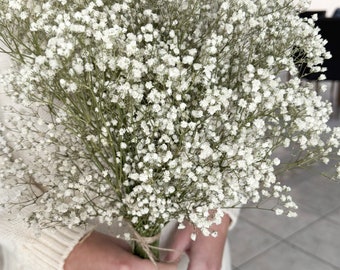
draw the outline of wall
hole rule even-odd
[[[340,0],[312,0],[311,3],[310,10],[326,10],[326,16],[330,17],[331,16],[332,16],[334,11],[336,8],[340,8]]]

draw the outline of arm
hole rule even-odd
[[[44,230],[37,236],[35,231],[31,228],[23,221],[21,216],[16,216],[9,213],[5,208],[0,211],[0,245],[10,254],[13,261],[7,263],[19,263],[23,265],[25,269],[46,270],[44,269],[59,270],[63,269],[64,260],[79,241],[91,228],[79,228],[75,229],[57,228],[54,230]],[[4,194],[4,193],[9,196],[15,196],[15,190],[0,190],[0,196]],[[34,207],[29,208],[31,209],[25,209],[32,211]]]
[[[63,269],[63,262],[74,247],[78,242],[92,227],[86,228],[69,229],[63,228],[58,228],[55,230],[44,230],[38,238],[36,232],[26,224],[22,219],[35,209],[33,204],[32,206],[25,208],[19,213],[11,214],[9,210],[0,208],[0,244],[6,250],[6,254],[11,254],[11,263],[20,263],[25,266],[24,269],[52,269]],[[20,193],[20,186],[15,188],[7,189],[4,186],[7,179],[2,178],[5,177],[0,174],[0,205],[8,199],[13,202],[19,201],[18,196]],[[8,115],[1,109],[2,106],[13,104],[13,100],[6,96],[2,87],[0,88],[0,123],[6,123]],[[9,57],[0,53],[0,74],[6,71],[10,64]],[[0,155],[0,167],[12,167],[11,161]],[[0,140],[3,139],[0,133]],[[0,147],[4,146],[0,142]]]
[[[57,228],[54,230],[43,230],[39,236],[36,236],[33,230],[28,228],[26,224],[20,219],[15,219],[4,210],[0,214],[0,244],[12,255],[10,264],[20,263],[24,269],[44,270],[48,269],[53,270],[111,270],[128,269],[151,270],[156,269],[152,262],[148,260],[143,260],[131,254],[130,246],[124,241],[98,232],[92,231],[91,227],[84,229],[79,228],[75,229]],[[176,264],[158,264],[158,270],[177,270]]]

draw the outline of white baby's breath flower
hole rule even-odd
[[[289,217],[297,217],[297,213],[295,212],[289,211],[287,215]]]
[[[284,212],[282,209],[278,208],[276,209],[275,210],[275,214],[278,215],[282,215]]]
[[[197,234],[196,233],[192,233],[191,236],[190,236],[192,241],[196,241],[197,237]]]

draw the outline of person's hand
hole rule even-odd
[[[94,231],[85,239],[76,246],[65,261],[64,270],[157,270],[177,270],[177,264],[173,263],[169,264],[163,263],[158,263],[157,268],[150,260],[142,259],[132,254],[129,246],[126,241],[119,239]]]
[[[171,262],[178,261],[182,253],[186,252],[190,260],[188,270],[220,270],[222,265],[222,261],[225,242],[227,237],[228,229],[231,221],[227,213],[223,218],[222,224],[213,226],[210,229],[219,233],[217,237],[208,236],[210,237],[203,236],[201,232],[197,232],[197,237],[195,241],[191,240],[191,235],[194,231],[194,228],[191,224],[187,223],[185,229],[180,229],[176,230],[169,248],[177,251],[175,252],[169,252],[164,261]]]

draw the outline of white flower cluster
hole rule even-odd
[[[303,52],[303,61],[313,71],[319,71],[324,58],[330,58],[312,20],[299,19],[298,14],[305,1],[277,0],[273,1],[259,0],[218,1],[202,0],[137,0],[97,1],[37,0],[0,0],[1,39],[17,64],[6,78],[7,92],[26,106],[49,109],[52,118],[37,129],[40,116],[31,113],[32,121],[19,119],[9,125],[13,131],[3,133],[17,152],[28,148],[34,162],[17,167],[1,166],[0,175],[9,186],[33,179],[37,186],[43,187],[35,202],[41,208],[31,218],[37,222],[59,222],[71,226],[82,223],[91,218],[110,223],[116,218],[128,220],[143,235],[155,235],[168,221],[174,219],[181,223],[188,220],[208,235],[211,224],[220,222],[224,208],[233,207],[250,202],[257,203],[263,198],[272,197],[278,200],[277,214],[285,213],[294,217],[295,204],[287,193],[290,189],[277,182],[276,175],[281,166],[275,150],[284,147],[301,152],[295,165],[308,164],[326,157],[339,148],[339,129],[331,130],[326,125],[332,107],[325,102],[308,86],[302,86],[300,78],[295,76],[285,83],[277,76],[282,69],[298,76],[297,52]],[[212,209],[217,211],[213,218],[209,213]],[[5,146],[0,154],[8,154]]]

